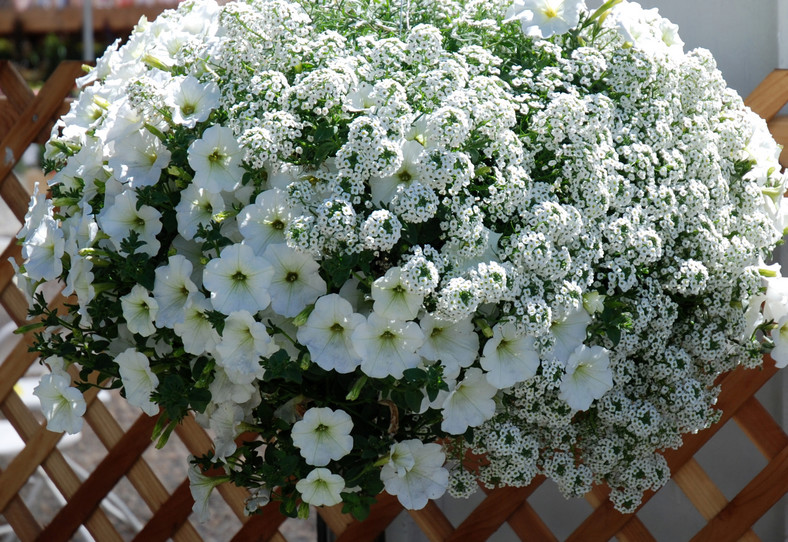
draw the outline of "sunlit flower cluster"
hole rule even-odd
[[[653,10],[614,0],[591,12],[581,0],[411,0],[407,2],[252,0],[219,6],[211,0],[192,0],[150,22],[142,20],[125,46],[113,45],[81,81],[83,92],[56,127],[46,148],[52,200],[35,194],[22,230],[18,278],[43,324],[35,346],[53,370],[38,388],[51,429],[78,431],[85,406],[66,369],[72,364],[98,371],[105,385],[119,387],[131,404],[160,419],[155,437],[162,441],[190,410],[214,436],[214,453],[195,460],[190,474],[199,512],[215,484],[226,479],[250,490],[248,511],[276,499],[291,516],[340,502],[360,517],[384,489],[408,508],[420,508],[446,491],[467,497],[480,483],[523,487],[539,474],[552,478],[566,495],[583,495],[595,483],[608,483],[616,507],[632,511],[645,491],[661,487],[671,475],[660,451],[681,445],[681,434],[704,429],[717,419],[715,378],[739,365],[756,367],[769,349],[781,367],[788,363],[788,280],[764,263],[786,228],[785,182],[768,128],[725,84],[708,51],[684,52],[676,27]],[[39,286],[57,278],[75,298],[68,314],[49,313]],[[471,472],[461,461],[467,451],[486,456]]]

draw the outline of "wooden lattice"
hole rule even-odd
[[[170,494],[150,466],[141,456],[148,446],[155,419],[142,414],[125,433],[101,401],[95,400],[95,393],[86,394],[89,406],[85,419],[108,452],[106,456],[82,482],[56,446],[61,435],[47,431],[12,389],[36,359],[27,349],[25,337],[0,365],[0,409],[27,445],[0,474],[0,511],[21,541],[69,539],[83,525],[100,542],[122,540],[117,528],[99,505],[123,476],[127,478],[151,510],[151,518],[133,540],[150,541],[173,539],[178,542],[202,540],[190,519],[192,501],[186,479]],[[776,372],[773,361],[767,357],[763,370],[737,370],[721,379],[722,392],[718,404],[724,413],[722,421],[710,429],[685,438],[684,447],[666,454],[674,480],[707,522],[692,540],[759,540],[750,527],[788,491],[788,435],[753,396]],[[23,218],[30,196],[11,170],[30,143],[45,140],[54,117],[62,113],[76,77],[81,74],[79,62],[63,62],[39,92],[33,94],[10,63],[0,61],[0,195],[20,222]],[[544,480],[540,478],[526,488],[506,488],[488,491],[485,500],[456,528],[432,501],[424,510],[407,512],[431,541],[479,541],[490,537],[505,521],[522,540],[558,540],[527,500]],[[693,456],[731,418],[736,422],[769,462],[729,503]],[[585,497],[594,509],[569,537],[572,542],[605,541],[615,537],[622,541],[655,541],[637,514],[624,515],[614,510],[605,487],[598,487]],[[403,510],[394,498],[384,494],[372,509],[369,519],[360,523],[341,513],[338,506],[318,511],[339,541],[373,541]],[[285,518],[270,504],[261,516],[246,517],[243,512],[246,491],[227,484],[220,486],[219,493],[242,524],[238,531],[227,533],[228,541],[267,540],[286,542],[279,529]],[[47,525],[41,525],[18,494],[40,465],[68,501]],[[12,242],[0,258],[0,303],[16,323],[26,322],[27,300],[14,283],[9,258],[20,258],[20,247]],[[752,94],[747,103],[770,121],[788,100],[788,71],[775,71]],[[210,449],[209,436],[190,418],[177,429],[177,435],[193,455]],[[65,300],[57,295],[51,303],[62,304]],[[644,503],[654,495],[647,493]]]

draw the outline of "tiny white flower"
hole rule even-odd
[[[422,304],[424,296],[411,291],[403,284],[400,267],[393,267],[387,271],[385,275],[374,281],[371,288],[371,295],[374,301],[374,311],[384,317],[394,320],[412,320],[417,316]]]
[[[185,315],[184,308],[192,295],[197,291],[197,287],[190,278],[193,268],[192,263],[182,255],[174,255],[169,258],[168,265],[159,267],[155,271],[155,279],[153,292],[154,298],[158,304],[158,311],[155,324],[172,328],[175,324],[183,321]]]
[[[193,183],[211,193],[218,193],[222,191],[232,191],[238,187],[243,176],[242,159],[242,151],[230,128],[214,125],[204,131],[201,138],[193,142],[188,149],[188,161],[195,173]]]
[[[351,338],[353,333],[358,326],[365,322],[365,317],[354,312],[350,303],[337,294],[329,294],[318,299],[305,324],[298,329],[297,335],[298,341],[309,349],[312,359],[317,365],[326,370],[335,370],[340,373],[350,373],[361,364],[361,358],[354,347]]]
[[[320,265],[309,255],[297,252],[284,244],[269,245],[263,254],[263,258],[268,264],[265,269],[271,276],[269,289],[272,309],[279,314],[288,317],[294,317],[320,296],[326,293],[326,282],[319,276]]]
[[[480,360],[481,367],[487,372],[486,377],[489,383],[499,389],[507,388],[534,376],[539,366],[540,360],[534,346],[534,338],[530,336],[522,336],[518,334],[516,325],[511,322],[496,324],[493,328],[493,337],[488,340],[483,349],[483,355]]]
[[[41,409],[47,419],[47,429],[54,432],[66,432],[70,434],[76,434],[81,430],[83,423],[83,416],[86,411],[86,403],[80,391],[70,386],[71,380],[67,374],[59,373],[51,373],[42,376],[39,384],[35,387],[33,392],[39,399],[41,403]]]
[[[199,122],[205,121],[213,110],[219,106],[220,90],[215,82],[200,83],[198,79],[191,75],[173,78],[167,88],[168,92],[165,98],[165,102],[172,110],[174,123],[192,128]]]
[[[449,434],[460,435],[465,433],[469,427],[476,427],[491,418],[495,414],[496,404],[493,398],[497,392],[497,388],[490,384],[481,370],[474,367],[467,370],[462,381],[448,394],[442,406],[443,410],[443,420],[441,424],[441,429]]]
[[[420,319],[420,325],[425,337],[424,343],[418,352],[421,356],[430,361],[439,361],[444,368],[443,374],[444,378],[454,379],[458,377],[461,369],[469,366],[478,358],[479,344],[479,337],[475,331],[471,318],[466,318],[455,323],[438,319],[431,315],[426,315]]]
[[[559,397],[568,403],[574,410],[583,411],[587,410],[595,399],[599,399],[613,386],[612,371],[609,365],[609,354],[607,350],[600,346],[587,347],[581,344],[569,357],[566,367],[566,372],[561,381]]]
[[[392,446],[389,457],[389,462],[384,465],[380,475],[386,491],[390,494],[396,496],[403,507],[410,510],[415,510],[424,508],[430,499],[437,499],[443,495],[448,487],[449,471],[443,467],[445,456],[440,445],[433,443],[425,444],[416,438],[396,443]]]
[[[159,383],[158,377],[151,371],[149,357],[133,348],[129,348],[114,358],[119,367],[119,371],[125,392],[126,399],[132,405],[139,407],[149,416],[153,416],[159,413],[159,406],[151,400],[151,395],[156,389]]]
[[[215,258],[208,262],[203,275],[203,284],[207,290],[211,292],[211,301],[215,309],[223,313],[228,314],[235,311],[244,310],[255,313],[266,308],[270,303],[269,289],[274,270],[265,260],[256,256],[251,248],[245,245],[236,244],[225,247],[222,251],[219,258]]]
[[[237,311],[231,313],[226,319],[220,342],[216,345],[217,364],[221,366],[233,383],[242,384],[248,384],[263,377],[264,371],[261,361],[263,357],[267,357],[275,352],[277,348],[268,334],[265,325],[256,321],[248,311]]]
[[[332,506],[342,502],[341,492],[345,487],[345,481],[340,475],[334,474],[328,469],[324,468],[316,468],[311,471],[305,479],[299,480],[296,484],[296,488],[301,495],[303,501],[313,506]]]
[[[128,327],[129,331],[145,336],[149,336],[156,332],[156,328],[154,324],[158,311],[158,303],[143,286],[138,284],[133,286],[131,291],[120,299],[124,318]]]
[[[397,379],[402,378],[404,370],[417,367],[420,362],[420,356],[416,353],[423,343],[424,336],[417,323],[386,319],[373,311],[365,322],[361,323],[352,334],[352,342],[362,359],[361,370],[370,377],[381,378],[392,376]]]
[[[325,407],[313,407],[306,411],[302,419],[294,424],[291,432],[294,445],[299,449],[301,456],[305,459],[307,464],[315,466],[325,466],[332,460],[338,460],[350,453],[353,446],[353,439],[351,435],[353,424],[351,417],[342,410],[335,410]]]

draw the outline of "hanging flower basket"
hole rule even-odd
[[[610,0],[593,13],[579,0],[248,1],[224,5],[198,0],[139,24],[126,45],[114,44],[81,81],[82,93],[54,130],[46,150],[51,199],[37,192],[19,236],[24,248],[17,275],[40,322],[34,347],[51,370],[36,388],[52,431],[80,431],[89,375],[158,420],[154,436],[160,445],[190,411],[215,436],[212,454],[193,459],[190,475],[197,510],[206,514],[209,491],[226,480],[250,490],[249,513],[275,498],[286,515],[308,515],[309,505],[337,505],[361,519],[382,490],[414,510],[445,493],[467,497],[478,485],[522,487],[541,474],[554,480],[565,495],[583,495],[596,483],[608,483],[617,509],[634,511],[644,491],[662,487],[671,475],[661,452],[681,446],[683,436],[717,421],[715,378],[738,366],[757,367],[768,350],[781,367],[788,362],[788,284],[766,261],[785,230],[784,181],[778,162],[780,150],[761,121],[725,83],[708,51],[685,52],[674,24],[634,3]],[[61,280],[74,301],[66,313],[50,311],[38,287],[50,280]],[[73,387],[66,369],[76,363],[82,380]],[[463,463],[469,453],[483,458],[473,470]]]

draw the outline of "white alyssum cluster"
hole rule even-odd
[[[715,422],[716,376],[739,365],[756,366],[769,348],[780,367],[788,363],[788,281],[763,263],[788,225],[779,153],[765,126],[725,84],[708,51],[685,51],[674,24],[626,0],[591,13],[582,0],[412,0],[387,11],[380,2],[343,2],[344,20],[335,1],[251,0],[219,6],[211,0],[194,0],[137,27],[126,46],[113,46],[81,82],[88,85],[53,131],[46,157],[57,172],[50,185],[58,207],[36,193],[22,231],[18,278],[32,299],[42,282],[59,278],[78,301],[66,322],[116,357],[105,377],[119,379],[130,402],[152,415],[160,404],[171,409],[174,380],[190,391],[190,406],[216,435],[214,461],[256,494],[320,505],[363,502],[356,492],[386,490],[414,509],[447,490],[466,496],[475,486],[467,470],[447,467],[440,442],[459,442],[488,458],[477,474],[485,485],[527,485],[535,475],[546,474],[568,495],[584,494],[593,483],[607,482],[617,508],[633,510],[644,491],[662,486],[670,475],[659,450],[680,445],[682,435]],[[55,365],[38,390],[53,429],[77,431],[84,406],[63,367],[103,355],[88,349]],[[254,481],[238,467],[252,448],[236,443],[244,431],[256,431],[269,447],[265,456],[288,473],[262,468]],[[38,347],[56,361],[57,345],[43,340]],[[210,487],[196,470],[196,487]]]

